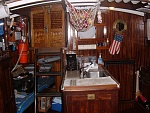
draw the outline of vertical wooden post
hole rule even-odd
[[[144,46],[150,46],[150,40],[148,40],[147,31],[147,19],[150,19],[150,15],[148,14],[144,14],[144,20],[143,18],[144,24]]]
[[[7,20],[8,19],[4,18],[4,36],[5,46],[5,50],[8,50],[8,31]]]
[[[147,15],[145,13],[143,18],[144,26],[144,37],[147,37],[147,33],[146,35],[147,31]]]

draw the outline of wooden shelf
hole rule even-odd
[[[107,46],[99,46],[95,49],[80,49],[77,51],[89,50],[105,50],[110,48]]]
[[[100,41],[106,41],[108,39],[106,38],[98,38],[100,37],[96,38],[97,43],[98,41],[102,42]]]
[[[107,27],[106,23],[102,23],[98,24],[100,23],[96,23],[94,24],[96,32],[95,33],[95,38],[89,38],[91,37],[84,39],[77,39],[76,46],[77,54],[84,54],[82,55],[87,54],[91,54],[89,55],[94,54],[96,56],[98,56],[99,51],[102,50],[107,50],[110,48],[107,46],[103,46],[108,44],[105,44],[108,42],[106,41],[110,39],[107,37],[107,33],[106,32],[104,33],[105,28],[107,32]],[[96,52],[91,52],[91,50],[94,51]],[[91,45],[91,49],[90,47]]]
[[[100,50],[105,49],[109,49],[109,47],[107,46],[99,46],[95,49]]]
[[[99,23],[101,24],[97,23],[93,25],[96,26],[106,26],[106,23]]]

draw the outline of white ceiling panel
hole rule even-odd
[[[124,3],[126,3],[130,2],[130,0],[123,0]]]
[[[106,8],[113,7],[121,9],[134,10],[134,11],[143,12],[143,10],[136,10],[139,8],[145,8],[144,11],[146,10],[149,10],[149,7],[143,7],[149,5],[150,7],[150,1],[146,0],[100,0],[100,6],[101,8],[104,7]],[[23,8],[27,8],[32,6],[45,4],[49,3],[60,2],[65,3],[62,1],[66,1],[64,0],[8,0],[8,1],[6,0],[6,2],[8,6],[11,10],[12,11],[17,10]],[[99,0],[68,0],[72,5],[78,8],[79,7],[87,7],[85,6],[89,7],[93,6],[97,4]],[[115,4],[115,6],[111,6],[113,5]],[[104,6],[102,5],[105,4]],[[150,11],[146,11],[148,12]]]

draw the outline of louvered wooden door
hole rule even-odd
[[[49,27],[49,31],[48,46],[51,47],[64,47],[65,45],[65,34],[64,19],[64,11],[61,5],[60,5],[54,4],[56,5],[51,5],[49,16],[49,25],[48,23]]]
[[[47,10],[45,9],[40,8],[42,9],[38,9],[31,12],[31,32],[32,30],[31,35],[32,43],[32,47],[47,47],[48,43],[47,45],[48,33],[47,29],[48,31],[47,22],[47,16],[46,18]]]
[[[32,42],[32,47],[60,47],[60,48],[65,46],[65,35],[64,18],[64,11],[61,5],[62,4],[52,4],[54,5],[39,7],[32,9],[31,16],[31,30],[32,38],[31,36]]]

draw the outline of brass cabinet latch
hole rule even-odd
[[[87,94],[87,99],[90,100],[94,100],[95,98],[95,94]]]

